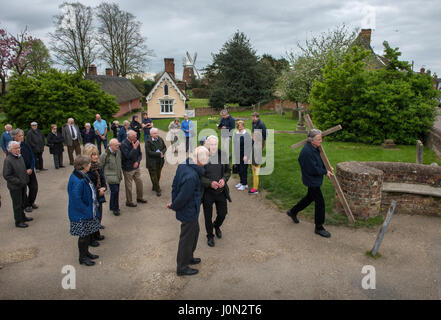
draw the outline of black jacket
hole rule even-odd
[[[56,135],[51,132],[50,132],[47,137],[47,145],[49,146],[49,150],[50,154],[59,154],[63,152],[64,151],[64,147],[63,142],[64,144],[64,139],[61,133],[62,132],[57,132],[57,134]]]
[[[298,160],[300,164],[302,175],[302,180],[305,186],[310,187],[321,187],[323,180],[323,175],[327,175],[327,171],[320,156],[318,148],[313,147],[311,143],[307,142],[301,151]]]
[[[42,153],[44,150],[45,142],[45,138],[41,131],[37,128],[36,130],[30,129],[27,134],[26,137],[26,141],[31,147],[33,152],[36,153]]]
[[[221,166],[222,178],[225,182],[225,185],[222,191],[225,195],[225,196],[231,203],[231,199],[229,189],[227,182],[231,176],[231,169],[229,163],[222,164],[221,162],[222,158],[222,151],[218,149],[217,161],[219,162],[215,163],[211,163],[211,158],[208,164],[204,166],[205,172],[205,173],[201,178],[201,186],[202,190],[201,193],[201,197],[203,200],[203,196],[206,190],[211,188],[211,184],[213,180],[212,180],[207,177],[207,173],[210,171],[210,167],[217,166]],[[225,153],[224,152],[224,157],[226,157]],[[228,157],[226,161],[229,161]]]
[[[224,126],[229,130],[233,130],[235,127],[235,119],[230,115],[229,117],[225,119],[224,120],[223,116],[218,126],[219,130],[220,129]]]
[[[137,134],[137,138],[139,141],[140,137],[140,133],[142,128],[141,124],[137,121],[134,120],[135,116],[133,116],[130,125],[130,129],[134,130]]]
[[[250,134],[249,134],[247,130],[244,134],[240,134],[236,132],[233,137],[233,145],[234,163],[237,164],[244,164],[244,163],[243,159],[245,155],[247,158],[247,164],[249,159],[250,160],[251,160],[252,150],[252,139]]]
[[[112,124],[111,127],[112,133],[113,131],[113,136],[114,138],[118,138],[118,133],[121,128],[121,127],[119,124],[118,127],[114,124]]]
[[[137,149],[134,149],[131,142],[127,139],[126,139],[124,140],[123,140],[120,146],[121,153],[122,159],[122,170],[125,171],[132,171],[136,169],[132,167],[134,166],[133,165],[136,161],[140,165],[142,159],[141,144],[139,145]]]
[[[179,164],[172,185],[172,202],[171,207],[176,213],[176,219],[182,222],[193,222],[198,220],[201,202],[201,187],[200,178],[204,173],[204,169],[195,164],[189,157],[184,163]]]
[[[86,133],[86,129],[84,129],[81,131],[82,141],[85,146],[88,143],[95,144],[96,136],[96,134],[94,130],[91,129],[90,128],[88,133]]]
[[[17,190],[25,187],[29,181],[29,176],[26,171],[25,163],[23,157],[16,157],[9,152],[4,161],[3,172],[3,178],[7,181],[7,185],[8,189],[13,190]]]
[[[151,136],[148,136],[148,138],[145,143],[146,161],[146,167],[149,169],[153,169],[153,170],[162,168],[164,164],[165,155],[166,151],[167,150],[166,145],[162,138],[158,136],[158,140],[154,141],[153,141]],[[159,152],[155,151],[158,150],[163,153],[164,157],[162,159]]]
[[[25,163],[26,169],[35,169],[35,158],[31,148],[27,143],[23,141],[20,144],[21,151],[20,152],[22,156]]]
[[[252,131],[253,133],[256,129],[260,129],[262,130],[262,134],[263,140],[264,142],[266,139],[267,131],[265,124],[260,120],[262,119],[258,119],[258,121],[256,123],[252,122]]]

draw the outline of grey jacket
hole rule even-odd
[[[62,135],[64,139],[65,144],[70,147],[71,147],[73,143],[72,136],[70,129],[70,127],[68,124],[64,124],[62,130]],[[82,140],[81,133],[77,125],[75,123],[74,126],[75,130],[76,128],[78,138],[77,138],[79,143],[82,144]]]
[[[122,178],[121,155],[121,151],[118,149],[114,156],[110,151],[108,147],[100,156],[100,162],[103,168],[104,173],[106,180],[107,184],[118,184],[121,182]]]
[[[27,133],[26,138],[26,142],[31,146],[32,150],[32,152],[36,153],[40,153],[44,152],[45,141],[45,137],[39,129],[34,130],[30,129]]]
[[[7,181],[7,185],[8,189],[13,190],[20,189],[26,186],[29,181],[29,176],[26,171],[25,163],[23,157],[16,157],[12,154],[8,154],[4,161],[3,172],[3,178]]]

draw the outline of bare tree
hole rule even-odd
[[[124,77],[129,73],[140,72],[146,67],[149,61],[149,57],[153,55],[153,51],[148,49],[146,42],[146,38],[141,35],[141,24],[133,14],[121,10],[117,4],[113,3],[112,4],[104,2],[97,7],[97,15],[99,23],[98,32],[98,40],[101,46],[100,57],[120,75]]]
[[[58,7],[63,11],[63,14],[54,16],[54,23],[56,28],[55,32],[49,34],[51,38],[51,50],[53,51],[58,63],[76,71],[82,70],[83,74],[86,74],[88,66],[96,59],[96,41],[94,37],[94,29],[92,24],[93,12],[92,7],[87,7],[78,2],[72,3],[65,2]]]

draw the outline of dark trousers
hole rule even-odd
[[[178,272],[185,269],[189,264],[193,258],[193,254],[196,248],[198,239],[199,231],[199,225],[197,220],[193,222],[183,222],[181,225],[181,230],[178,248],[177,257],[177,270]]]
[[[39,170],[43,169],[43,161],[42,152],[37,152],[39,153],[34,153],[35,161],[35,169],[37,169]]]
[[[239,164],[239,171],[240,183],[243,185],[247,185],[247,178],[248,168],[248,164]]]
[[[203,204],[203,208],[204,212],[205,224],[207,234],[207,238],[213,238],[214,236],[213,232],[213,228],[220,228],[222,224],[225,219],[227,212],[227,200],[224,192],[213,192],[209,190],[204,191]],[[216,206],[216,211],[217,215],[215,220],[213,224],[212,220],[213,214],[213,207],[214,203]]]
[[[18,189],[13,190],[9,189],[12,201],[13,210],[15,222],[16,224],[24,222],[25,215],[24,211],[26,199],[26,185],[25,187]]]
[[[186,141],[186,147],[185,148],[187,149],[185,149],[187,153],[189,151],[190,137],[185,137]]]
[[[36,175],[34,169],[32,173],[29,177],[29,183],[27,184],[28,190],[29,190],[26,198],[25,207],[29,207],[33,205],[35,201],[38,191],[38,183]]]
[[[75,149],[76,156],[81,155],[81,147],[79,142],[78,139],[72,141],[72,146],[68,146],[67,149],[68,149],[68,153],[70,165],[73,165],[74,160],[73,153]]]
[[[79,237],[78,241],[79,255],[79,259],[83,259],[87,257],[88,249],[90,243],[92,239],[91,235],[88,235],[84,237]]]
[[[306,208],[311,202],[315,201],[315,222],[316,228],[322,228],[325,221],[325,204],[323,196],[320,187],[308,187],[308,191],[307,195],[300,200],[290,211],[295,215],[299,212]]]
[[[99,136],[96,138],[97,142],[97,146],[99,154],[101,155],[101,144],[105,145],[104,146],[104,150],[106,150],[107,146],[107,136],[103,141]]]
[[[55,168],[57,169],[62,166],[63,166],[63,152],[58,152],[60,153],[55,153],[53,154],[54,164]]]
[[[161,175],[162,168],[150,169],[150,168],[148,169],[153,187],[153,191],[160,192],[161,192],[161,189],[159,183]]]
[[[111,211],[118,211],[119,209],[119,194],[120,184],[109,184],[110,194],[109,207]]]

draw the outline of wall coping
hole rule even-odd
[[[441,187],[434,187],[427,185],[418,184],[400,183],[396,183],[384,182],[383,184],[382,191],[386,192],[395,193],[407,193],[428,196],[437,197],[441,197]]]

